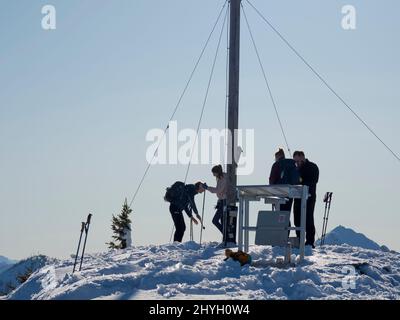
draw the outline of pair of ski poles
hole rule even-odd
[[[204,192],[202,207],[202,214],[200,223],[201,223],[200,237],[200,241],[199,243],[201,246],[202,240],[202,234],[205,229],[203,222],[204,216],[205,204],[206,192]],[[191,221],[190,219],[190,241],[194,241],[193,223],[192,219]],[[172,234],[171,237],[172,239]]]
[[[83,248],[81,258],[79,269],[79,271],[81,271],[83,262],[86,245],[89,228],[91,220],[92,214],[89,214],[87,218],[86,224],[85,222],[82,222],[81,224],[81,228],[79,241],[77,251],[75,256],[75,260],[73,269],[73,273],[75,272],[78,258],[80,248],[83,232],[85,232],[85,236]]]
[[[325,242],[325,239],[328,222],[331,205],[332,198],[333,194],[333,192],[327,192],[325,195],[324,200],[323,200],[325,204],[325,208],[323,220],[323,224],[321,238],[320,245],[323,246]]]

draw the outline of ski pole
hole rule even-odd
[[[202,239],[202,235],[203,229],[205,229],[204,225],[203,224],[204,215],[205,205],[206,192],[205,191],[203,196],[202,213],[201,222],[200,239],[200,245],[201,247]]]
[[[223,235],[223,239],[224,247],[227,247],[227,241],[228,243],[227,236],[227,228],[228,212],[228,208],[226,204],[225,200],[223,200]]]
[[[330,208],[333,192],[327,192],[324,199],[325,205],[325,211],[323,225],[323,229],[321,237],[321,246],[325,244],[325,240],[327,228],[328,221]]]
[[[172,227],[172,228],[169,242],[171,243],[172,241],[173,236],[175,228],[174,224]]]
[[[326,219],[325,228],[324,242],[325,244],[325,239],[326,233],[328,222],[330,212],[331,204],[333,194],[331,191],[329,195],[328,207]]]
[[[83,249],[81,259],[79,271],[81,271],[83,261],[84,257],[85,250],[86,244],[89,228],[92,215],[93,214],[89,214],[87,218],[87,221],[85,225],[85,237]]]
[[[325,204],[324,214],[323,219],[323,224],[321,233],[321,237],[320,246],[322,246],[324,241],[324,235],[325,225],[327,209],[328,202],[327,204],[328,199],[328,195],[329,193],[327,192],[324,197],[323,201]]]
[[[325,244],[325,240],[327,229],[327,227],[329,219],[330,212],[332,199],[333,193],[334,192],[330,192],[329,199],[328,208],[326,221],[325,228],[325,233],[324,242]]]
[[[322,231],[322,238],[321,245],[323,245],[325,244],[326,228],[326,223],[327,223],[326,219],[328,212],[329,196],[329,192],[327,192],[325,198],[325,206],[324,223],[324,229]]]
[[[83,222],[81,222],[81,228],[79,240],[78,245],[77,251],[75,256],[75,260],[73,270],[73,274],[75,271],[76,266],[79,253],[80,246],[82,238],[82,235],[85,228],[85,223]]]
[[[323,245],[325,241],[326,231],[326,220],[328,205],[329,200],[329,196],[330,192],[327,192],[325,195],[324,199],[325,205],[325,209],[323,221],[323,226],[321,238],[321,246]]]
[[[190,241],[193,241],[193,222],[190,218]]]

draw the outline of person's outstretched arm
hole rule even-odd
[[[213,187],[207,186],[206,190],[207,190],[212,193],[217,194],[226,194],[226,183],[227,179],[228,178],[224,177],[223,178],[219,180],[216,187]]]
[[[190,198],[191,207],[194,213],[197,215],[199,214],[198,211],[197,207],[195,202],[194,195],[192,195],[188,198]]]

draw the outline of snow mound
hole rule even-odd
[[[13,291],[16,288],[21,285],[21,282],[26,281],[30,276],[43,267],[48,264],[52,264],[58,260],[47,257],[43,255],[39,255],[37,256],[33,256],[17,263],[11,266],[0,274],[0,296],[6,295]]]
[[[364,234],[355,232],[355,231],[349,228],[346,228],[342,226],[339,226],[326,234],[325,240],[325,244],[333,245],[337,245],[348,244],[348,245],[362,248],[366,249],[375,250],[390,251],[386,246],[381,246],[372,240],[366,237]],[[320,245],[320,240],[318,240],[316,245]]]
[[[217,243],[206,243],[201,246],[193,242],[178,244],[140,246],[122,250],[112,250],[102,253],[88,255],[85,259],[82,271],[72,274],[73,259],[48,263],[37,271],[24,283],[8,295],[6,299],[119,299],[123,300],[143,299],[147,300],[160,299],[294,299],[400,299],[400,254],[359,248],[346,245],[329,245],[313,250],[308,247],[305,261],[296,266],[279,267],[266,263],[272,259],[284,254],[284,249],[276,247],[251,246],[250,250],[254,263],[250,266],[241,267],[239,263],[231,260],[224,261],[224,250],[217,248]],[[299,253],[294,249],[294,255]]]

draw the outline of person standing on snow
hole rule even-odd
[[[212,167],[212,171],[213,175],[216,179],[217,183],[216,187],[211,187],[206,184],[203,184],[204,189],[208,191],[217,195],[218,201],[215,207],[216,211],[212,222],[223,235],[224,224],[223,219],[224,209],[226,205],[227,189],[227,178],[226,173],[224,173],[221,165]]]
[[[305,158],[305,155],[303,151],[294,151],[293,158],[297,165],[300,177],[300,184],[309,186],[309,198],[307,199],[306,222],[306,241],[305,245],[309,245],[315,248],[315,236],[314,213],[315,206],[316,200],[316,190],[317,184],[319,180],[319,170],[318,166],[314,163]],[[296,227],[300,227],[301,217],[301,199],[295,199],[294,206],[294,222]],[[300,238],[300,232],[296,230],[297,237]]]
[[[299,184],[299,175],[297,170],[295,161],[292,159],[286,159],[284,150],[281,147],[275,154],[275,162],[271,169],[269,180],[269,185],[282,185],[286,184],[295,185]],[[280,211],[286,211],[291,212],[293,201],[292,197],[284,204],[280,204]]]
[[[174,238],[174,242],[182,242],[183,237],[186,229],[186,226],[183,215],[183,209],[194,224],[198,225],[198,220],[201,221],[201,218],[198,212],[195,202],[194,197],[198,194],[204,192],[201,181],[194,184],[190,184],[186,185],[182,182],[177,182],[170,188],[168,188],[164,199],[170,203],[169,210],[174,223],[175,229]],[[192,216],[192,211],[196,214],[197,220]]]

